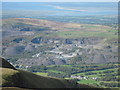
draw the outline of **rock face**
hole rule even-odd
[[[93,88],[93,87],[86,85],[77,84],[75,81],[70,80],[60,79],[56,78],[48,77],[39,76],[29,72],[18,70],[16,69],[6,61],[3,59],[1,59],[3,65],[2,66],[0,69],[1,71],[2,69],[2,73],[3,77],[2,78],[3,82],[0,82],[4,88],[14,87],[19,88],[28,89],[32,88],[33,89],[48,88],[72,88],[70,89],[75,88]]]

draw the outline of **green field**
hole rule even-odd
[[[64,72],[53,70],[47,70],[49,72],[58,73],[62,73]]]
[[[81,80],[79,81],[78,82],[78,83],[87,84],[98,84],[100,82],[93,80]]]
[[[48,73],[36,72],[35,74],[42,76],[47,76],[48,74]]]
[[[118,36],[116,35],[114,35],[116,34],[112,32],[108,32],[96,31],[63,31],[61,32],[55,32],[54,34],[59,37],[64,38],[73,38],[86,37],[101,37],[102,38],[103,37],[109,39],[111,39],[116,38],[116,40]]]

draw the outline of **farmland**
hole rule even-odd
[[[107,88],[112,87],[110,88],[115,88],[119,87],[118,85],[119,79],[120,81],[118,70],[119,72],[119,64],[112,63],[110,64],[105,65],[103,64],[99,64],[83,65],[59,65],[57,66],[49,65],[43,68],[43,69],[41,72],[37,72],[41,66],[35,67],[31,67],[31,68],[27,70],[29,71],[33,71],[31,72],[39,73],[39,75],[43,75],[48,76],[56,77],[68,79],[72,79],[76,81],[81,84],[86,84],[94,86]]]

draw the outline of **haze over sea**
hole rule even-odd
[[[7,15],[19,16],[17,15],[22,16],[31,16],[29,15],[38,16],[88,16],[92,15],[90,16],[97,15],[117,15],[118,11],[118,3],[112,2],[71,2],[67,3],[63,2],[56,3],[50,2],[3,2],[2,4],[3,14],[3,18],[9,16]]]

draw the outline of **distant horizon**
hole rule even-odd
[[[85,1],[81,0],[56,0],[58,1],[54,0],[43,0],[45,1],[41,0],[33,0],[35,1],[31,0],[2,0],[2,2],[119,2],[120,0],[83,0]]]

